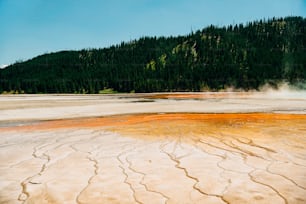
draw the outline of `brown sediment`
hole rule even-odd
[[[200,127],[206,124],[213,125],[219,128],[222,126],[232,127],[236,128],[245,124],[254,125],[268,126],[273,124],[278,125],[292,125],[301,123],[306,124],[306,114],[287,114],[265,113],[232,113],[216,114],[194,113],[153,113],[151,114],[142,114],[120,115],[104,117],[69,119],[46,121],[29,125],[6,127],[0,128],[1,131],[27,131],[60,129],[73,128],[105,128],[117,130],[131,127],[132,128],[141,125],[146,128],[142,130],[147,132],[150,128],[154,129],[158,126],[172,126],[178,128],[182,131],[180,127],[181,125],[185,126],[188,125]],[[303,130],[303,126],[301,126],[299,130]]]
[[[241,98],[246,97],[252,95],[252,92],[204,92],[202,93],[191,93],[193,94],[187,93],[168,93],[162,94],[164,93],[159,94],[155,94],[147,96],[144,98],[157,99],[214,99],[229,98],[236,97],[234,98],[240,97]]]
[[[196,135],[197,139],[213,136],[219,138],[236,137],[238,143],[244,143],[250,146],[257,146],[252,142],[252,138],[264,138],[269,139],[273,138],[290,137],[292,141],[304,139],[299,137],[291,137],[297,132],[306,134],[306,131],[302,129],[306,124],[306,115],[283,114],[261,113],[250,113],[246,114],[153,114],[145,115],[125,116],[123,120],[115,125],[115,124],[106,128],[121,134],[144,139],[157,139],[173,137],[180,138],[186,142],[186,137],[188,141],[191,137]],[[266,151],[269,150],[269,148],[265,148]]]

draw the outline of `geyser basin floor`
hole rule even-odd
[[[306,175],[306,135],[306,97],[305,93],[271,92],[267,93],[197,93],[94,95],[0,95],[0,203],[221,203],[305,203]],[[146,114],[148,113],[167,113],[165,114]]]
[[[95,118],[56,120],[14,127],[5,127],[0,129],[0,203],[157,203],[306,203],[306,115],[260,113],[228,114],[208,114],[170,113],[168,114],[149,114],[123,115]]]

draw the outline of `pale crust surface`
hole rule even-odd
[[[50,95],[34,96],[0,96],[0,105],[0,203],[306,203],[306,116],[305,111],[306,98],[275,99],[251,96],[247,94],[220,95],[213,93],[199,100],[196,94],[184,97],[181,93],[170,97],[150,95],[90,96],[54,96]],[[1,113],[14,113],[9,116]],[[210,103],[215,106],[207,107]]]

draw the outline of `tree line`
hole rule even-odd
[[[211,90],[216,91],[232,87],[246,90],[257,89],[264,84],[276,85],[283,80],[291,83],[302,82],[306,81],[306,57],[305,53],[306,35],[305,31],[306,25],[306,19],[302,17],[286,17],[260,20],[243,24],[230,25],[225,27],[217,27],[212,25],[184,36],[171,37],[145,37],[105,48],[95,49],[85,49],[77,51],[64,51],[45,54],[23,62],[17,62],[0,71],[0,93],[8,92],[19,93],[100,93],[104,90],[112,90],[120,92],[153,92],[176,91],[200,91]]]

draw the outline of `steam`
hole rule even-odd
[[[282,99],[306,99],[306,83],[299,83],[292,85],[286,82],[282,82],[284,83],[281,83],[276,86],[267,85],[267,84],[261,87],[259,92],[255,92],[254,95],[257,96],[261,96],[269,98]]]
[[[256,98],[260,98],[281,99],[301,99],[306,100],[306,81],[302,82],[299,82],[294,84],[290,84],[287,82],[283,82],[276,84],[267,83],[256,90],[252,90],[246,91],[242,89],[238,89],[234,87],[227,87],[223,90],[220,92],[224,92],[228,94],[226,96],[235,98],[239,93],[242,94],[242,92],[244,97]]]
[[[1,64],[0,67],[0,69],[3,69],[9,65],[3,64]]]

